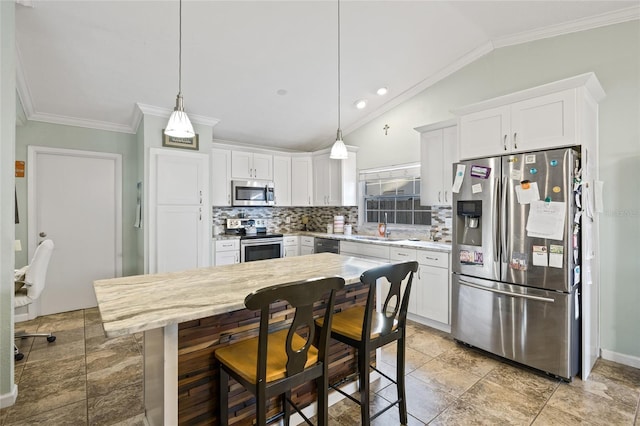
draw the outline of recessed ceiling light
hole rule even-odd
[[[387,95],[388,91],[387,87],[382,87],[378,89],[376,93],[381,96]]]
[[[281,96],[283,96],[287,95],[288,91],[285,89],[278,89],[276,93]]]
[[[356,108],[361,109],[365,108],[367,105],[367,101],[363,99],[355,102],[355,104]]]

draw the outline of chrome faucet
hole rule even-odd
[[[385,211],[384,216],[384,223],[383,221],[384,226],[384,230],[385,238],[389,238],[390,232],[388,229],[387,223],[388,221],[387,214]]]

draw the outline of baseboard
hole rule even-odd
[[[451,324],[446,324],[426,318],[416,314],[408,313],[406,317],[410,320],[447,333],[451,334]]]
[[[331,406],[337,403],[346,397],[337,391],[334,390],[329,392],[328,399],[328,405]],[[317,411],[317,402],[313,402],[301,411],[309,418],[316,415]],[[341,387],[340,389],[347,394],[351,394],[358,391],[358,382],[354,381]],[[297,425],[305,423],[304,419],[297,413],[293,413],[290,418],[290,425]],[[377,372],[373,370],[370,374],[370,383],[380,378],[382,376]]]
[[[16,400],[18,393],[18,387],[14,383],[12,391],[9,393],[0,395],[0,409],[8,407],[14,404]]]
[[[604,359],[640,369],[640,357],[631,356],[631,355],[622,354],[607,350],[601,348],[601,357]]]

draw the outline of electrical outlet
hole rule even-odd
[[[291,222],[291,216],[286,216],[285,219],[285,223],[290,224]]]

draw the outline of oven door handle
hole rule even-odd
[[[241,240],[241,246],[245,247],[249,246],[262,245],[283,244],[283,240],[279,239],[252,239],[254,240],[249,240],[245,242]]]

